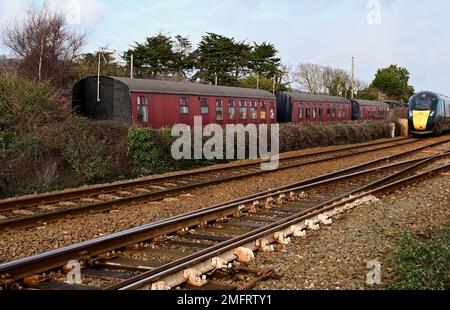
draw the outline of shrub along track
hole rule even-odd
[[[178,173],[171,176],[166,176],[95,186],[67,191],[50,193],[36,196],[22,197],[0,201],[0,228],[16,228],[32,226],[41,223],[46,223],[60,219],[68,215],[82,214],[94,210],[98,212],[106,211],[118,206],[124,206],[144,202],[156,201],[185,193],[190,190],[230,181],[259,175],[274,171],[264,171],[260,169],[261,161],[253,161],[231,166],[207,169],[203,171],[187,172]],[[281,159],[280,165],[277,171],[358,155],[413,144],[421,144],[414,151],[441,144],[450,140],[444,137],[437,141],[433,139],[429,141],[406,138],[400,138],[393,141],[380,141],[353,146],[348,146],[334,150],[328,150],[307,154],[292,156]],[[424,145],[424,141],[431,142]]]
[[[429,157],[404,160],[382,166],[383,161],[374,161],[359,166],[294,184],[225,204],[175,217],[35,256],[0,265],[0,284],[6,289],[34,288],[41,289],[167,289],[186,284],[197,287],[208,286],[205,274],[216,270],[229,268],[232,262],[251,262],[256,250],[274,251],[273,243],[286,244],[290,242],[290,236],[296,237],[305,236],[307,229],[318,230],[321,224],[330,224],[332,217],[365,202],[375,199],[374,195],[416,180],[422,180],[440,171],[449,171],[450,163],[440,164],[440,160],[450,156],[450,147],[443,152]],[[83,266],[82,272],[84,285],[69,285],[65,283],[64,265],[71,260],[81,261]],[[362,167],[367,170],[349,173]]]

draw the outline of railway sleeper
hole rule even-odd
[[[228,266],[239,257],[235,254],[235,250],[230,250],[218,256],[196,265],[195,267],[189,268],[163,278],[159,281],[152,284],[143,289],[158,290],[169,290],[183,284],[183,283],[188,282],[189,284],[197,287],[207,285],[207,280],[203,275],[207,273],[216,270],[218,265],[224,266]]]
[[[231,268],[231,262],[236,261],[246,263],[253,261],[255,257],[254,252],[257,248],[253,242],[230,251],[228,251],[218,256],[201,263],[192,268],[189,268],[167,277],[145,288],[145,289],[158,290],[164,290],[173,288],[187,282],[190,285],[197,287],[201,287],[207,284],[208,281],[205,274],[215,270],[219,267],[223,267],[219,269]]]
[[[332,222],[332,217],[362,205],[372,202],[378,199],[370,194],[344,206],[335,208],[315,216],[300,223],[289,227],[235,249],[226,252],[218,256],[164,278],[144,288],[154,290],[169,290],[182,284],[187,283],[194,287],[204,287],[208,282],[205,274],[221,269],[228,269],[232,267],[232,262],[248,263],[254,260],[255,256],[254,251],[271,252],[275,251],[274,243],[283,244],[287,244],[291,242],[290,236],[297,237],[305,237],[307,229],[315,230],[320,229],[319,224],[330,225]],[[31,277],[27,278],[27,282],[35,282],[27,284],[36,285],[48,280],[45,276]],[[110,253],[108,259],[115,258],[115,253]],[[119,264],[122,268],[124,264]]]

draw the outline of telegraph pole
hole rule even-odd
[[[355,57],[352,57],[352,78],[351,95],[351,99],[354,99],[354,95],[355,81]]]
[[[273,94],[275,94],[276,90],[276,76],[274,76],[273,81]]]
[[[131,59],[130,68],[131,66],[130,71],[130,78],[133,79],[133,75],[134,63],[134,54],[131,54]]]
[[[99,48],[101,49],[98,52],[98,68],[97,85],[97,102],[99,102],[101,101],[100,96],[100,78],[101,60],[101,55],[103,51],[103,48]]]
[[[100,83],[101,65],[101,58],[102,60],[102,57],[105,62],[105,64],[108,63],[104,55],[108,47],[100,47],[99,51],[98,52],[98,66],[97,85],[97,102],[99,102],[101,101],[100,94]]]

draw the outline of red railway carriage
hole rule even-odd
[[[320,123],[335,122],[351,120],[351,101],[344,98],[322,95],[313,95],[305,93],[295,92],[286,92],[278,94],[278,108],[279,122],[310,123]]]
[[[357,100],[352,100],[352,120],[383,120],[389,117],[389,113],[390,109],[389,105],[385,103],[377,101],[365,100],[355,99]]]
[[[176,124],[185,124],[194,126],[194,116],[202,116],[203,125],[215,123],[224,126],[228,124],[267,124],[276,123],[277,118],[276,103],[276,97],[268,91],[260,90],[190,83],[110,77],[101,76],[99,90],[97,91],[98,77],[90,77],[79,81],[74,87],[73,106],[83,114],[91,118],[123,121],[145,127],[159,128],[164,127],[170,127]]]

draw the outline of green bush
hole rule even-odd
[[[105,176],[107,170],[109,158],[105,151],[106,147],[106,142],[95,137],[87,126],[88,121],[84,119],[75,119],[65,122],[63,126],[58,126],[54,132],[50,132],[50,136],[46,140],[46,144],[49,149],[52,149],[61,155],[63,159],[67,162],[76,177],[79,177],[89,182],[99,179]]]
[[[166,171],[175,165],[171,155],[171,147],[173,140],[168,130],[157,130],[149,128],[131,128],[128,133],[128,156],[135,164],[138,168],[148,170],[148,172],[155,172]]]
[[[426,234],[424,238],[420,238],[410,233],[403,233],[398,238],[398,247],[392,259],[394,267],[394,274],[395,276],[394,283],[388,288],[396,290],[443,290],[448,289],[450,282],[450,230],[446,230],[435,234]]]
[[[39,126],[57,121],[64,113],[63,104],[54,96],[56,92],[48,83],[40,83],[22,79],[14,75],[8,74],[0,74],[0,128],[20,133],[29,133],[35,131]]]
[[[389,124],[383,121],[365,121],[361,122],[353,122],[322,124],[280,124],[280,152],[286,152],[300,150],[305,148],[336,145],[354,143],[359,143],[375,139],[387,138],[389,135]]]
[[[9,131],[0,131],[0,146],[5,149],[8,149],[9,147],[15,139],[17,135],[16,136],[15,132]]]

